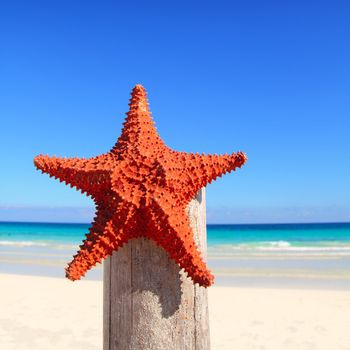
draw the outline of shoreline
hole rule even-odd
[[[273,254],[269,253],[262,256],[254,256],[242,254],[229,257],[212,258],[209,253],[207,265],[216,277],[216,284],[220,286],[247,287],[288,288],[310,289],[341,290],[350,290],[350,256],[346,255],[342,256],[296,256]],[[24,248],[13,248],[9,250],[0,249],[0,273],[10,274],[42,276],[64,278],[64,269],[76,250],[65,251],[49,250],[45,247],[35,250],[31,247]],[[96,265],[96,267],[88,272],[85,279],[90,280],[102,280],[102,270],[101,265]]]
[[[329,291],[350,291],[350,275],[343,279],[336,276],[304,276],[271,274],[257,274],[242,272],[229,273],[217,272],[214,269],[214,278],[215,276],[214,286],[233,288],[240,288],[283,289],[310,290]],[[5,272],[3,264],[0,267],[0,275],[13,276],[38,277],[51,278],[61,280],[65,280],[63,265],[52,269],[52,266],[38,265],[33,270],[32,265],[22,266],[19,268],[14,264],[8,265]],[[103,271],[101,266],[97,266],[88,273],[81,281],[85,281],[102,282]]]

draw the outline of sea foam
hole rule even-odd
[[[1,246],[8,247],[48,247],[54,249],[70,249],[76,247],[75,245],[71,244],[67,244],[55,242],[50,242],[30,241],[10,241],[0,240],[0,248]]]
[[[29,246],[46,246],[50,245],[48,243],[31,241],[0,241],[0,246],[15,246],[20,247]]]
[[[233,244],[209,245],[208,250],[209,256],[226,256],[226,257],[245,254],[260,254],[269,253],[273,254],[275,253],[296,254],[298,255],[307,253],[311,254],[342,255],[350,256],[350,245],[318,245],[318,244],[306,246],[294,245],[292,242],[282,241],[270,241],[249,243]]]

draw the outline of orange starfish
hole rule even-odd
[[[136,85],[133,90],[126,119],[122,133],[114,147],[107,153],[89,159],[79,158],[60,158],[41,155],[35,157],[34,163],[37,168],[91,196],[96,205],[96,216],[82,245],[66,269],[66,277],[72,280],[80,279],[89,269],[133,238],[146,237],[153,240],[167,251],[170,257],[184,269],[194,282],[206,287],[213,283],[213,276],[207,268],[196,246],[186,210],[189,203],[200,189],[218,177],[243,165],[247,159],[245,154],[240,152],[229,155],[202,155],[173,151],[165,145],[157,133],[149,111],[145,89],[140,85]]]

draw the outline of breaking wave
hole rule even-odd
[[[18,241],[0,240],[0,246],[7,247],[46,247],[56,249],[70,249],[77,246],[71,244],[67,244],[55,242],[50,242],[30,241]]]
[[[314,242],[312,245],[311,241],[304,245],[297,243],[280,240],[281,241],[270,241],[249,243],[233,244],[209,245],[208,250],[209,255],[227,255],[239,253],[270,253],[277,252],[304,253],[319,253],[346,254],[350,254],[350,243],[346,244],[338,242]]]

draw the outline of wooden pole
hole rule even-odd
[[[152,241],[144,238],[132,240],[104,262],[104,287],[103,350],[206,350],[210,349],[207,290],[194,284],[184,273],[174,261],[168,258],[167,253]],[[206,253],[206,220],[205,189],[201,189],[191,202],[188,209],[191,224],[197,244],[205,257]]]

